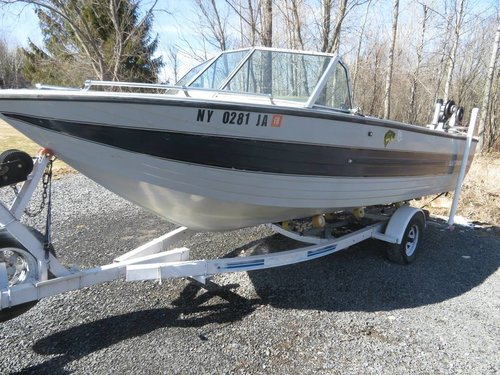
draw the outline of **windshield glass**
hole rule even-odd
[[[270,94],[275,98],[306,102],[321,76],[331,59],[331,56],[313,55],[281,51],[255,50],[251,56],[243,65],[236,74],[223,89],[227,90],[256,93],[261,94]]]
[[[191,69],[179,80],[176,83],[177,86],[185,86],[201,72],[208,66],[208,64],[212,62],[212,58],[196,66]]]
[[[305,103],[309,106],[308,101],[326,70],[332,62],[336,64],[322,83],[322,89],[313,105],[337,109],[345,111],[351,108],[349,81],[347,71],[342,62],[335,60],[333,55],[260,48],[223,52],[218,56],[194,68],[185,75],[177,84],[196,88],[212,90],[222,90],[243,93],[270,95],[274,98]]]
[[[336,66],[334,72],[330,77],[317,100],[315,104],[343,110],[348,110],[351,108],[351,104],[349,84],[347,72],[344,66],[339,62]]]
[[[193,82],[188,86],[193,87],[211,89],[218,89],[221,85],[240,62],[248,53],[248,50],[239,50],[241,51],[230,52],[222,54],[211,64],[205,72],[204,72]]]

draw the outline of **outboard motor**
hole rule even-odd
[[[16,149],[12,149],[3,152],[0,156],[0,188],[21,182],[26,181],[34,166],[32,157],[25,152]]]

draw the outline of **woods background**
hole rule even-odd
[[[184,61],[201,61],[221,50],[260,45],[294,49],[339,53],[350,68],[355,103],[366,114],[417,124],[430,123],[435,99],[451,99],[465,107],[468,114],[474,105],[481,108],[479,133],[484,136],[484,152],[500,149],[500,72],[497,64],[500,35],[499,4],[498,0],[442,0],[438,1],[384,0],[196,0],[182,1],[183,11],[172,11],[167,1],[103,0],[46,0],[28,1],[0,0],[0,11],[24,3],[36,7],[43,35],[43,46],[30,42],[24,49],[0,38],[0,83],[3,88],[24,87],[41,80],[49,84],[68,84],[80,86],[85,79],[136,80],[154,82],[167,79],[172,83],[181,77],[186,68]],[[151,26],[160,19],[159,14],[169,14],[161,20],[178,29],[178,38],[163,41],[160,35],[153,35]]]

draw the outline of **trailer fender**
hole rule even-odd
[[[421,215],[425,226],[425,213],[420,209],[406,205],[397,209],[395,213],[391,217],[388,223],[385,231],[385,235],[393,238],[397,239],[397,244],[401,244],[402,242],[405,231],[411,219],[416,215]]]

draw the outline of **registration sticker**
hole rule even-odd
[[[273,114],[272,116],[272,120],[271,125],[273,127],[280,127],[282,125],[283,117],[282,115]]]

